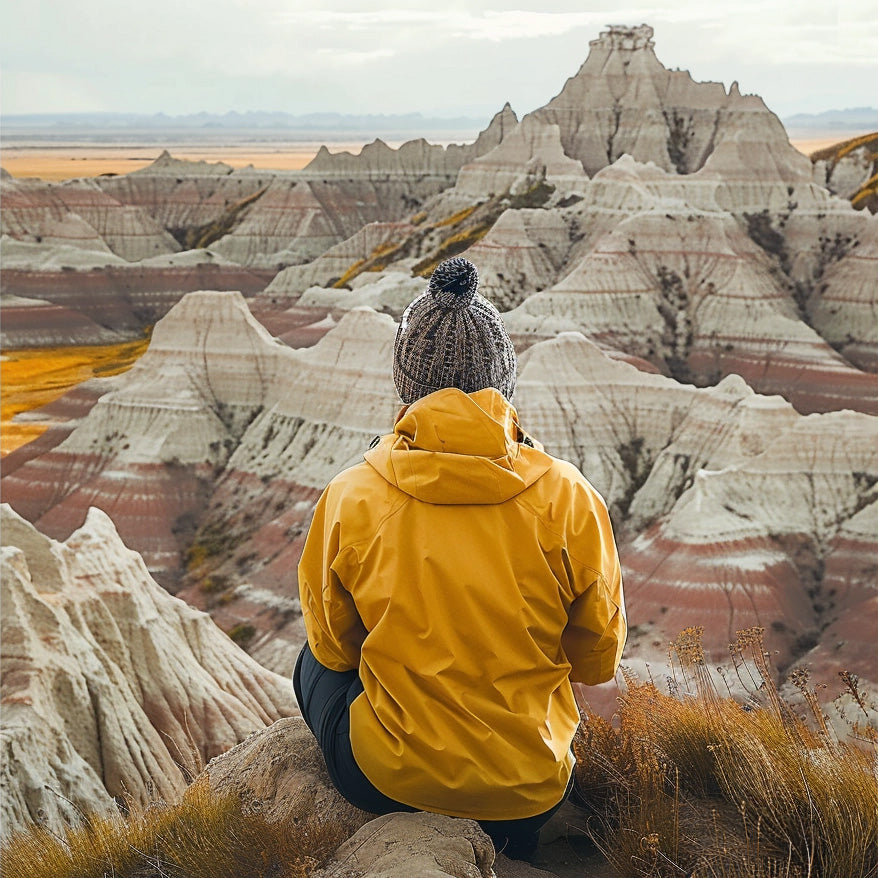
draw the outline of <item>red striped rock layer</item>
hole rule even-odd
[[[19,348],[101,343],[107,334],[116,339],[139,334],[144,327],[157,321],[188,292],[201,289],[236,290],[251,295],[262,290],[275,274],[272,270],[249,269],[208,257],[186,264],[159,265],[144,263],[121,266],[112,265],[82,270],[42,270],[11,268],[2,271],[2,294],[42,301],[43,305],[38,311],[15,306],[14,300],[2,302],[4,347]],[[70,313],[69,323],[45,319],[59,313]],[[85,330],[94,323],[101,328],[90,334]]]
[[[143,808],[159,797],[171,801],[186,788],[185,768],[192,770],[241,741],[248,734],[296,710],[288,682],[262,668],[239,649],[206,616],[169,595],[151,579],[140,557],[124,546],[107,515],[91,509],[83,526],[61,544],[50,540],[3,505],[3,552],[2,687],[5,758],[2,773],[4,834],[38,820],[56,833],[85,813],[116,810],[113,798],[131,798]]]
[[[60,305],[55,305],[44,300],[4,294],[0,300],[0,342],[5,351],[13,349],[108,344],[119,340],[118,333],[93,321],[80,312]]]
[[[395,395],[389,380],[373,391],[377,371],[390,375],[390,347],[395,331],[391,318],[355,311],[335,333],[311,350],[298,353],[278,343],[250,316],[240,294],[201,293],[188,296],[155,329],[148,353],[105,394],[65,440],[47,453],[16,464],[3,478],[3,497],[52,536],[63,537],[80,524],[89,506],[104,508],[116,522],[124,539],[141,552],[154,574],[171,590],[178,586],[186,548],[203,516],[218,475],[226,468],[314,488],[328,481],[343,460],[352,460],[369,438],[392,421]],[[364,313],[376,320],[385,338],[380,352],[371,348],[372,329],[362,329]],[[338,441],[324,442],[327,431],[342,430],[348,450],[341,459]],[[342,388],[331,390],[344,360],[351,375]],[[363,369],[369,359],[377,365]]]
[[[179,245],[151,216],[139,207],[126,205],[106,194],[92,181],[69,181],[61,184],[45,183],[40,181],[4,179],[1,184],[3,207],[0,222],[2,233],[19,240],[50,244],[67,244],[86,249],[108,249],[129,261],[179,250]]]
[[[712,660],[721,660],[736,630],[761,624],[782,668],[819,658],[822,681],[838,688],[831,676],[842,662],[865,679],[875,680],[869,656],[873,641],[858,620],[865,617],[874,631],[876,605],[873,567],[878,547],[873,522],[878,509],[878,419],[850,412],[801,417],[779,398],[755,396],[739,378],[730,377],[711,390],[697,390],[658,376],[638,375],[630,365],[610,361],[582,337],[571,334],[535,346],[524,356],[517,402],[524,426],[556,453],[577,463],[608,499],[616,522],[624,571],[630,623],[635,627],[630,657],[663,663],[665,646],[684,626],[703,625]],[[851,648],[827,661],[840,638]]]

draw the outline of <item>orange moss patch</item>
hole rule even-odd
[[[115,375],[125,371],[146,351],[149,341],[148,335],[143,339],[112,345],[5,351],[0,366],[0,454],[5,455],[41,435],[52,423],[51,419],[18,424],[12,420],[17,415],[50,403],[78,384],[91,378]]]

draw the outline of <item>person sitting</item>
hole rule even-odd
[[[332,479],[316,506],[297,573],[307,641],[296,661],[294,687],[303,717],[320,744],[331,780],[346,800],[371,813],[421,810],[477,820],[500,852],[528,859],[536,849],[539,829],[560,806],[572,787],[572,740],[580,718],[570,681],[593,685],[612,679],[618,667],[627,631],[619,559],[605,502],[574,465],[551,456],[521,428],[512,400],[517,366],[513,346],[496,309],[479,293],[476,266],[460,256],[438,265],[426,290],[404,311],[395,341],[393,377],[403,405],[391,433],[375,440],[361,462]]]

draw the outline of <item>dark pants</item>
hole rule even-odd
[[[304,719],[317,740],[324,757],[330,778],[337,790],[353,805],[371,813],[382,814],[401,811],[411,812],[417,809],[393,800],[376,789],[356,763],[351,747],[349,713],[352,702],[364,690],[357,671],[335,672],[318,663],[307,642],[298,657],[293,677],[294,690]],[[528,818],[498,821],[478,820],[481,827],[491,838],[497,851],[515,858],[528,858],[536,849],[540,829],[560,807],[572,788],[572,779],[561,801],[547,812]]]

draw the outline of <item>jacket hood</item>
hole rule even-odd
[[[496,389],[489,387],[467,395],[454,387],[432,393],[401,410],[392,434],[385,436],[365,456],[366,461],[386,480],[414,498],[425,502],[444,505],[501,503],[525,490],[550,469],[553,459],[521,431],[516,410]]]

